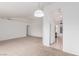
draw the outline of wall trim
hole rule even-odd
[[[73,51],[65,49],[63,49],[64,52],[69,53],[73,55],[78,56],[79,54]]]
[[[1,41],[3,41],[15,39],[24,38],[28,36],[21,36],[23,37],[19,37],[7,39],[0,40]]]

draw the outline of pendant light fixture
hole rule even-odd
[[[38,2],[38,7],[39,7],[36,11],[35,9],[34,16],[37,17],[43,17],[44,15],[44,13],[42,9],[41,8],[40,2]]]

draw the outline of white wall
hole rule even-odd
[[[79,3],[56,3],[50,6],[51,7],[53,7],[55,9],[62,8],[63,10],[64,17],[63,22],[63,28],[64,26],[63,31],[63,35],[64,33],[63,38],[63,49],[66,53],[67,52],[74,54],[79,55],[79,45],[78,47],[79,43],[79,25],[78,27],[79,23]],[[51,9],[52,8],[50,8],[50,9]]]
[[[15,38],[22,37],[26,36],[26,26],[27,24],[22,22],[11,20],[4,19],[0,19],[0,40],[5,40]]]
[[[17,18],[11,18],[11,20],[4,19],[0,19],[0,40],[5,40],[14,38],[23,37],[27,35],[27,27],[26,29],[27,25],[30,25],[28,34],[31,36],[40,37],[42,37],[42,19],[35,19],[37,20],[33,19],[29,19]]]
[[[50,46],[50,20],[48,18],[46,11],[44,10],[45,15],[43,19],[43,44],[46,46]]]
[[[53,18],[53,13],[49,6],[48,6],[44,8],[44,11],[45,15],[43,19],[43,44],[46,46],[50,47],[50,43],[51,45],[55,40],[55,24]]]
[[[42,37],[42,23],[43,19],[39,18],[37,19],[31,19],[29,22],[29,35],[32,36],[38,37]]]
[[[64,11],[65,9],[64,14],[64,43],[63,41],[64,45],[63,47],[65,51],[70,52],[74,54],[79,55],[79,45],[78,47],[79,43],[79,3],[68,3],[66,4],[65,2],[64,7],[65,5]]]

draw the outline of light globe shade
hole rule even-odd
[[[34,16],[37,17],[43,17],[44,15],[43,11],[41,10],[37,10],[34,12]]]

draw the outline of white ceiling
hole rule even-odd
[[[21,18],[34,17],[33,14],[36,9],[38,9],[39,5],[39,3],[37,2],[0,2],[0,17],[3,18],[16,18],[20,17]],[[42,8],[50,4],[51,4],[51,2],[47,3],[48,2],[41,2],[40,5]]]

